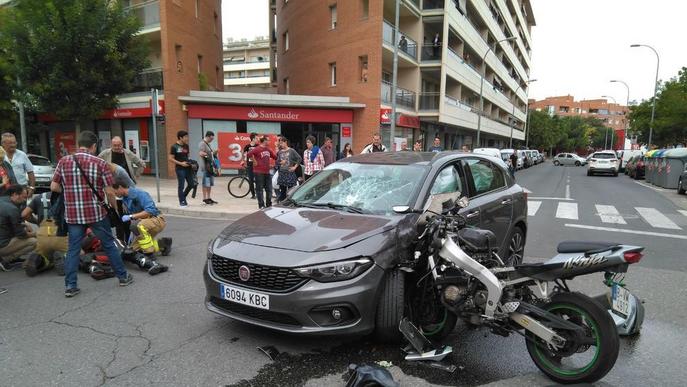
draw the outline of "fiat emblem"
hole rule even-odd
[[[247,266],[243,265],[241,266],[240,266],[238,270],[239,278],[244,282],[249,280],[251,275],[250,270]]]

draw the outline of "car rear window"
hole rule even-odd
[[[594,154],[593,158],[598,159],[616,159],[616,156],[612,154],[608,153],[598,153]]]
[[[44,158],[40,157],[29,157],[30,162],[34,165],[37,166],[50,166],[52,165],[49,159]]]

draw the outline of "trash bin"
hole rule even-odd
[[[666,164],[666,181],[663,187],[669,189],[677,189],[679,179],[687,164],[687,148],[675,148],[677,149],[672,149],[664,153],[664,157]]]
[[[667,150],[661,150],[655,154],[656,158],[656,164],[657,166],[653,181],[653,184],[659,187],[664,187],[666,182],[666,165],[664,156]]]
[[[658,150],[651,150],[646,152],[645,157],[645,181],[648,183],[652,183],[652,182],[654,175],[655,167],[655,163],[654,165],[655,160],[654,156],[657,151]]]

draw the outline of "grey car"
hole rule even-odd
[[[527,200],[523,189],[517,185],[501,161],[489,156],[455,152],[427,153],[409,152],[361,154],[337,161],[297,188],[280,205],[258,211],[231,224],[209,243],[203,272],[206,289],[206,307],[211,311],[246,323],[292,333],[315,334],[367,334],[382,326],[397,327],[404,309],[404,297],[395,297],[395,303],[379,303],[382,294],[398,290],[396,265],[402,260],[412,259],[422,210],[430,195],[459,191],[470,198],[469,206],[460,210],[469,224],[495,232],[498,252],[505,261],[522,262],[527,225]],[[409,206],[413,211],[395,213],[394,206]]]
[[[55,167],[53,163],[47,158],[39,155],[31,154],[27,154],[28,157],[34,168],[34,174],[36,181],[36,188],[49,188],[54,173]]]
[[[586,160],[582,158],[576,154],[572,153],[561,153],[556,155],[553,159],[553,164],[557,166],[560,165],[569,165],[580,166],[586,164]]]

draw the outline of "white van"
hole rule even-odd
[[[644,151],[640,150],[635,150],[627,149],[625,150],[620,150],[616,152],[616,153],[621,161],[620,166],[620,171],[624,171],[626,166],[627,162],[631,157],[644,154]]]
[[[493,157],[499,160],[503,161],[500,150],[496,148],[475,148],[477,149],[473,149],[472,153],[480,154]],[[508,164],[505,161],[504,164],[507,167]]]

